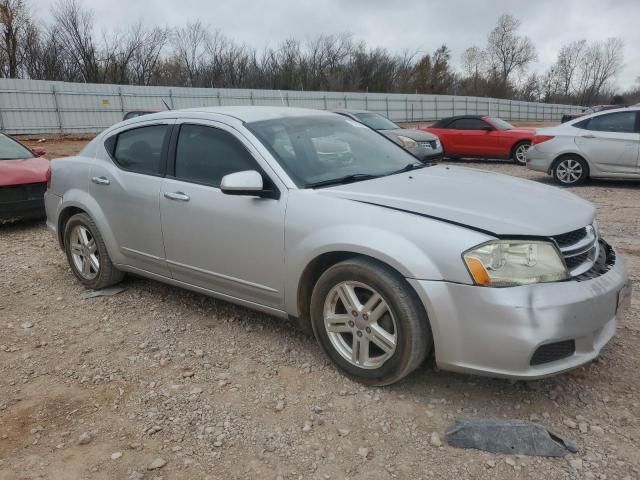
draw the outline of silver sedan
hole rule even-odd
[[[581,184],[589,178],[621,178],[640,179],[640,108],[634,107],[614,110],[607,110],[571,121],[555,127],[538,129],[531,148],[527,151],[527,168],[551,174],[557,183],[567,186]]]
[[[421,365],[430,354],[443,369],[515,378],[539,378],[573,368],[594,358],[615,333],[616,320],[630,300],[625,263],[598,233],[594,206],[565,191],[512,177],[448,166],[427,166],[391,141],[359,123],[335,114],[310,110],[260,107],[230,107],[154,113],[118,124],[98,135],[78,156],[52,161],[46,204],[48,228],[55,234],[77,279],[88,288],[98,289],[120,282],[127,271],[282,317],[296,318],[304,330],[312,331],[329,358],[347,375],[369,385],[383,385],[396,382]]]

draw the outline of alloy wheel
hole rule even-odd
[[[556,171],[556,175],[559,181],[565,184],[572,184],[577,182],[582,177],[583,173],[583,168],[580,162],[573,159],[566,159],[557,164]]]
[[[521,164],[526,164],[526,155],[530,147],[530,145],[526,144],[522,144],[516,149],[515,154],[516,161]]]
[[[70,251],[74,266],[78,273],[86,280],[93,280],[99,274],[100,264],[99,256],[95,239],[89,230],[84,225],[76,225],[71,232],[70,237]]]
[[[334,286],[329,292],[326,298],[323,312],[324,326],[332,345],[341,356],[351,364],[364,369],[374,369],[383,365],[394,353],[398,342],[396,321],[387,303],[381,295],[371,287],[361,282],[345,281]]]

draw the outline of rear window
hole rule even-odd
[[[163,144],[165,143],[169,129],[169,125],[153,125],[137,128],[125,131],[107,140],[105,144],[116,163],[124,169],[132,172],[153,175],[161,175],[163,170],[162,161],[162,156]]]

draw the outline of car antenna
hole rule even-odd
[[[166,102],[164,99],[161,99],[163,103],[167,110],[171,111],[172,109]]]

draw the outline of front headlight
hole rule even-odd
[[[402,135],[400,135],[397,137],[401,144],[404,148],[416,148],[418,144],[417,143],[417,142],[410,138]]]
[[[555,245],[549,242],[533,241],[506,240],[490,242],[476,247],[464,253],[463,258],[476,285],[495,287],[506,287],[538,283],[561,281],[569,278],[569,273]]]

